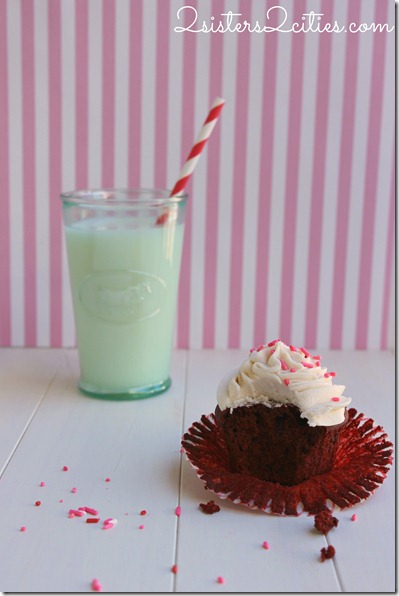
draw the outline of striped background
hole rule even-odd
[[[253,22],[265,23],[266,8],[279,2],[251,0],[0,0],[0,340],[2,345],[47,346],[74,345],[75,336],[58,196],[60,190],[105,186],[172,186],[212,101],[219,94],[227,103],[188,189],[190,198],[179,299],[176,344],[180,347],[247,347],[278,337],[301,345],[338,348],[387,348],[393,344],[394,197],[394,33],[214,34],[175,33],[178,9],[186,3],[198,8],[201,21],[230,10]],[[324,22],[394,23],[394,0],[280,0],[292,22],[311,10],[325,14]]]

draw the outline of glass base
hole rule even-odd
[[[105,388],[100,388],[94,385],[87,383],[80,378],[78,385],[79,389],[82,393],[91,397],[107,400],[121,401],[141,399],[152,397],[165,392],[171,385],[171,379],[169,376],[167,379],[159,383],[142,387],[128,389],[120,391],[108,390]]]

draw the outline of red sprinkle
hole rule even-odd
[[[220,575],[217,579],[217,583],[222,584],[226,583],[225,582],[225,579],[221,576]]]
[[[351,521],[356,521],[357,519],[357,515],[355,514],[354,513],[351,517]]]
[[[266,541],[265,540],[262,544],[262,547],[267,550],[270,549],[270,546],[268,542]]]
[[[86,523],[98,523],[100,520],[100,518],[87,518],[86,521]]]
[[[144,516],[145,514],[146,516],[147,512],[146,510],[142,510],[141,512],[140,510],[140,515]]]
[[[275,345],[279,340],[274,340],[270,342],[266,345],[269,347],[271,347]]]
[[[105,482],[110,482],[111,480],[108,476],[105,480]]]
[[[297,348],[295,346],[291,345],[289,347],[291,351],[292,351],[296,352],[297,350]]]
[[[64,471],[68,471],[69,467],[68,469],[68,466],[63,466],[62,470]]]
[[[171,567],[171,572],[175,574],[178,572],[178,567],[176,564]]]
[[[21,526],[20,530],[21,532],[25,532],[27,529],[27,527],[25,526]]]
[[[36,501],[35,504],[37,507],[41,505],[41,501]]]
[[[339,402],[340,400],[340,398],[338,397],[333,397],[332,396],[331,401],[335,402]]]
[[[289,379],[285,379],[284,382],[286,386],[288,386],[290,382]]]
[[[264,349],[264,347],[261,343],[261,346],[260,344],[256,350],[258,352],[259,352]]]
[[[181,514],[181,507],[179,506],[177,506],[175,510],[175,513],[178,518]]]
[[[334,372],[329,372],[329,374],[331,377],[335,377],[336,375],[336,373]]]

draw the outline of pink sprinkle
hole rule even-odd
[[[76,516],[72,513],[69,513],[68,516],[68,518],[73,518]]]
[[[62,499],[60,499],[59,502],[62,503],[65,501]]]
[[[97,579],[93,579],[92,584],[92,588],[93,590],[98,592],[102,591],[102,587],[100,583]]]
[[[95,509],[88,507],[84,507],[83,509],[85,512],[95,516],[98,515],[98,511]]]
[[[262,547],[267,550],[270,549],[270,546],[268,542],[266,541],[265,540],[262,544]]]
[[[320,362],[321,361],[317,360],[316,359],[315,364],[317,367],[320,367]]]
[[[63,466],[62,470],[64,471],[68,471],[68,466]]]
[[[225,579],[221,576],[220,575],[217,579],[217,583],[222,584],[226,583],[225,582]]]
[[[142,523],[140,526],[139,524],[139,529],[142,530],[144,529],[144,525]]]
[[[45,482],[41,482],[40,485],[42,487],[46,486],[45,485]]]
[[[83,517],[85,515],[85,511],[80,510],[76,510],[72,509],[70,511],[69,509],[69,514],[73,514],[75,516],[79,517]]]
[[[280,361],[282,370],[288,370],[288,366],[285,361],[281,360]]]
[[[271,349],[270,355],[273,355],[275,352],[274,348],[272,351]]]
[[[175,574],[178,572],[178,567],[176,564],[171,567],[171,572]]]
[[[105,480],[105,482],[110,482],[111,480],[108,476]]]
[[[175,510],[175,513],[178,518],[181,514],[181,507],[179,506],[177,506]]]
[[[330,376],[328,372],[324,374],[325,379],[326,378],[330,378],[328,377]]]
[[[297,350],[297,348],[295,346],[291,345],[289,347],[291,351],[292,351],[296,352]]]
[[[261,343],[261,346],[260,344],[256,350],[258,352],[259,352],[264,349],[264,347]]]
[[[335,402],[339,402],[340,400],[340,398],[338,397],[333,397],[332,396],[331,401]]]
[[[25,526],[21,526],[20,530],[21,532],[25,532],[27,529],[27,527]]]
[[[285,379],[284,382],[286,386],[288,386],[290,382],[289,379]]]
[[[335,377],[336,375],[336,373],[335,372],[331,372],[328,374],[332,377]]]
[[[300,349],[303,353],[306,356],[304,357],[309,357],[312,355],[303,347],[300,348]]]
[[[271,347],[275,345],[279,340],[274,340],[270,342],[266,345],[269,347]]]
[[[77,492],[77,488],[75,487],[74,486],[71,490],[72,493],[76,493]]]
[[[106,519],[105,519],[103,523],[106,524],[111,523],[115,523],[113,522],[117,521],[112,518],[108,518]]]
[[[351,521],[356,521],[357,519],[357,515],[355,514],[354,513],[351,517]]]
[[[320,361],[322,360],[320,359],[322,359],[320,355],[317,355],[313,356],[314,359]]]
[[[297,371],[296,370],[295,368],[291,368],[290,371],[291,372],[293,373]]]
[[[250,353],[253,353],[255,350],[255,348],[251,348],[250,351]]]
[[[303,361],[302,364],[305,367],[309,368],[313,368],[313,364],[309,363]]]
[[[101,529],[106,530],[111,529],[115,526],[114,525],[112,522],[108,522],[103,524],[103,528]]]

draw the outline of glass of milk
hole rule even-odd
[[[86,394],[107,399],[132,399],[149,397],[163,392],[170,387],[170,361],[174,327],[187,195],[170,198],[167,190],[145,189],[102,189],[98,190],[80,190],[61,194],[64,225],[80,365],[79,389]]]

